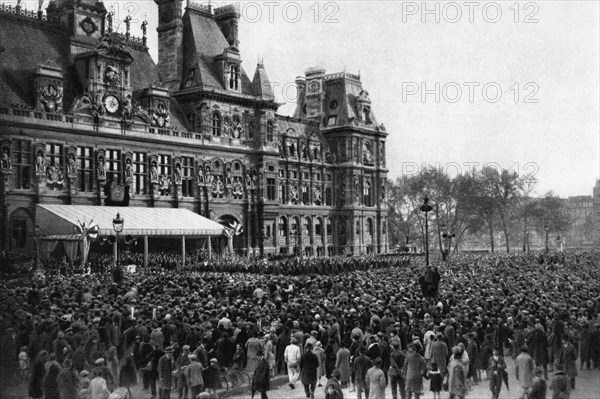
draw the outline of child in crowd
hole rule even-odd
[[[443,380],[441,373],[436,363],[431,363],[431,370],[427,373],[430,380],[430,391],[433,392],[433,399],[441,399],[442,380]]]
[[[27,381],[29,377],[29,373],[30,361],[27,352],[27,347],[23,345],[20,349],[20,352],[18,356],[20,373],[20,377],[23,381]]]

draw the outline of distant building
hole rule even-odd
[[[562,237],[563,243],[563,247],[569,249],[590,249],[594,247],[595,230],[597,225],[595,219],[594,200],[594,196],[574,196],[567,198],[565,202],[567,211],[572,221],[572,225],[569,231]]]
[[[19,6],[0,5],[0,153],[2,157],[2,180],[0,204],[2,208],[2,250],[32,250],[36,203],[186,208],[238,230],[232,246],[237,254],[287,254],[321,255],[383,253],[388,251],[388,212],[386,202],[386,129],[376,119],[368,92],[363,87],[359,76],[345,72],[329,74],[318,68],[308,69],[303,77],[297,77],[298,103],[293,117],[277,115],[278,106],[265,67],[259,62],[252,80],[243,68],[238,45],[239,13],[233,5],[217,8],[189,3],[184,13],[181,0],[155,0],[159,10],[157,65],[150,57],[145,36],[137,39],[129,34],[129,21],[125,19],[126,34],[114,33],[112,17],[100,0],[51,0],[45,13],[25,11]]]

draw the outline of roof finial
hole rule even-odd
[[[106,14],[107,24],[107,29],[108,33],[112,33],[113,27],[113,17],[115,12],[114,9],[114,5],[112,5],[110,11]]]
[[[143,44],[146,45],[147,41],[147,35],[146,37],[147,31],[147,25],[148,23],[146,19],[145,18],[141,25],[141,27],[143,35],[142,40],[143,40]]]
[[[130,30],[131,16],[129,13],[126,18],[125,17],[124,22],[126,26],[126,32],[125,37],[126,35],[126,40],[129,40],[130,34]]]

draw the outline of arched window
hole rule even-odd
[[[10,218],[10,237],[11,249],[22,249],[26,248],[28,242],[28,238],[30,234],[31,219],[27,211],[22,208],[20,208],[13,212]]]
[[[212,135],[215,136],[221,136],[221,132],[222,120],[220,113],[215,111],[212,115]]]
[[[273,121],[269,120],[268,122],[267,120],[266,131],[266,141],[268,142],[272,142],[273,140],[274,134],[274,130]]]
[[[331,218],[328,218],[326,224],[326,233],[327,237],[332,237],[333,235],[333,224]]]
[[[229,89],[234,90],[238,90],[239,75],[239,71],[238,67],[234,65],[230,65],[229,72]]]
[[[287,235],[288,228],[287,223],[287,219],[284,217],[280,217],[279,220],[279,236],[282,237],[286,237]]]
[[[319,237],[322,237],[323,235],[323,221],[321,218],[317,218],[315,224],[315,235]]]
[[[367,221],[367,233],[370,238],[372,238],[374,233],[374,227],[373,220],[370,218],[368,218]]]
[[[296,235],[298,235],[299,231],[299,226],[300,222],[298,217],[295,217],[292,219],[291,234]]]
[[[306,217],[304,221],[304,229],[303,233],[305,236],[306,237],[310,237],[311,233],[311,224],[312,226],[311,219],[308,217]]]

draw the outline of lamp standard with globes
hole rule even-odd
[[[545,234],[545,253],[547,253],[549,252],[548,239],[549,235],[548,237],[549,228],[551,228],[547,225],[544,226]]]
[[[456,237],[454,233],[448,233],[447,229],[447,225],[444,223],[442,226],[443,232],[442,236],[444,240],[445,248],[443,251],[442,256],[442,261],[446,261],[449,255],[450,248],[451,242],[452,239]]]
[[[428,235],[428,213],[433,209],[431,205],[429,203],[429,198],[425,195],[423,203],[420,208],[421,211],[425,213],[425,243],[426,267],[430,266],[429,265],[429,256]]]
[[[123,230],[124,224],[124,220],[120,215],[118,212],[115,218],[114,218],[112,222],[113,224],[113,228],[116,234],[115,246],[114,251],[114,266],[118,268],[119,262],[119,255],[118,251],[119,243],[118,245],[119,239],[119,235]]]

